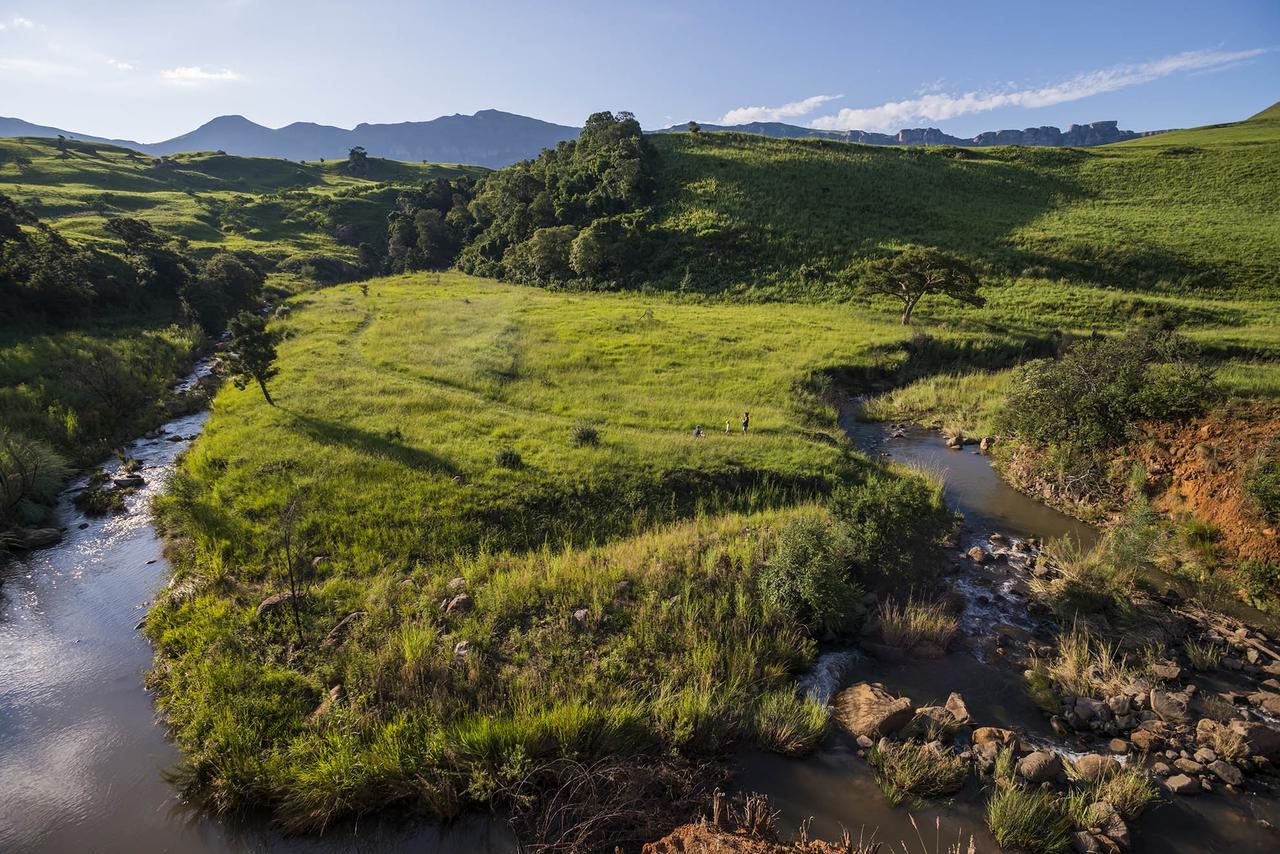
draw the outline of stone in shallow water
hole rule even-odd
[[[863,682],[854,685],[839,693],[834,700],[835,713],[839,722],[854,735],[885,736],[894,734],[909,724],[914,715],[914,708],[909,698],[895,698],[879,684]]]
[[[1165,782],[1166,787],[1173,793],[1181,795],[1193,795],[1197,794],[1202,790],[1198,781],[1184,774],[1179,774],[1168,778]]]

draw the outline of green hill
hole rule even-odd
[[[992,148],[886,148],[817,140],[779,139],[733,133],[665,134],[652,139],[659,165],[652,219],[658,241],[649,278],[708,290],[763,295],[795,295],[831,290],[834,276],[852,262],[910,242],[935,246],[966,256],[993,274],[1010,277],[1061,278],[1131,289],[1210,292],[1274,292],[1280,255],[1280,116],[1274,107],[1244,122],[1172,133],[1091,149]]]
[[[344,173],[345,162],[302,164],[279,159],[232,156],[209,151],[156,158],[107,144],[66,140],[63,151],[55,139],[0,139],[0,192],[20,201],[68,238],[96,241],[110,240],[103,226],[108,217],[124,215],[145,219],[167,235],[185,237],[197,249],[248,249],[282,258],[302,251],[324,251],[354,260],[356,250],[333,239],[332,230],[348,222],[358,226],[360,239],[380,245],[386,242],[386,216],[401,188],[436,178],[478,177],[488,171],[481,167],[438,164],[419,164],[370,159],[367,176],[356,177]]]

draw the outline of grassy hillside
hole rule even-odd
[[[922,243],[959,253],[999,277],[1061,278],[1134,290],[1276,294],[1280,262],[1280,123],[1272,109],[1242,123],[1155,136],[1113,146],[1085,149],[996,148],[986,149],[872,147],[813,140],[782,140],[734,133],[657,135],[651,140],[659,155],[658,200],[652,213],[657,237],[653,277],[673,285],[762,296],[831,292],[833,276],[855,260],[909,243]]]
[[[380,246],[386,239],[386,216],[401,188],[439,177],[478,176],[488,171],[480,167],[402,163],[371,159],[367,177],[352,177],[344,173],[344,163],[301,164],[279,159],[242,157],[206,152],[182,154],[160,159],[108,145],[67,140],[63,153],[55,140],[45,139],[0,139],[0,191],[27,205],[67,237],[91,241],[109,241],[102,225],[109,216],[127,215],[147,220],[165,234],[184,237],[197,249],[249,249],[280,260],[301,252],[318,251],[354,259],[355,248],[338,243],[331,234],[340,224],[355,223],[363,240]]]

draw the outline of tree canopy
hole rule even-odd
[[[940,294],[977,307],[984,305],[985,301],[977,292],[980,282],[972,268],[963,260],[933,248],[913,245],[904,249],[891,258],[870,262],[862,272],[860,284],[864,291],[896,297],[903,303],[902,323],[909,326],[913,311],[922,298],[931,294]]]

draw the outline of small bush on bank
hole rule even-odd
[[[61,456],[46,444],[0,429],[0,525],[21,523],[28,524],[38,523],[45,518],[69,472],[69,468]]]
[[[866,586],[882,585],[905,586],[932,578],[941,561],[943,540],[954,528],[957,518],[946,506],[940,485],[919,475],[904,476],[875,472],[860,484],[839,488],[830,500],[833,517],[848,541],[854,563],[854,577]]]
[[[1092,789],[1092,800],[1110,803],[1125,819],[1132,820],[1138,817],[1150,803],[1158,797],[1158,789],[1144,770],[1136,768],[1125,768]]]
[[[779,534],[777,549],[764,568],[760,580],[760,589],[766,600],[806,626],[819,632],[848,630],[852,621],[854,610],[863,594],[862,586],[848,577],[851,558],[850,544],[837,527],[827,520],[811,517],[792,521]]]
[[[1039,854],[1053,854],[1069,850],[1072,822],[1059,808],[1055,798],[1051,793],[1018,785],[1010,785],[996,788],[987,807],[987,822],[993,836],[1002,849],[1017,849]]]
[[[894,647],[910,648],[923,641],[935,644],[944,650],[948,648],[958,630],[958,619],[947,611],[943,602],[926,603],[910,598],[903,604],[888,598],[880,608],[878,614],[884,642]]]
[[[787,756],[802,756],[811,753],[822,741],[826,734],[830,715],[829,707],[799,695],[789,688],[766,693],[757,704],[752,717],[752,728],[757,742],[765,748]]]
[[[1183,646],[1190,664],[1195,670],[1202,672],[1213,671],[1217,669],[1224,653],[1223,648],[1211,642],[1202,642],[1194,640],[1188,640]]]
[[[571,441],[574,447],[580,447],[595,446],[599,444],[599,432],[594,426],[584,423],[578,423],[572,428],[571,435]]]
[[[1259,514],[1270,522],[1280,520],[1280,441],[1273,441],[1270,446],[1258,454],[1245,468],[1243,479],[1245,492]]]
[[[1236,569],[1241,588],[1248,600],[1258,605],[1264,605],[1280,591],[1280,565],[1262,558],[1253,557],[1243,560]]]
[[[513,449],[505,448],[498,451],[495,456],[495,463],[498,467],[513,470],[519,469],[523,467],[523,461],[521,455]]]
[[[951,750],[916,741],[877,743],[868,755],[868,760],[875,772],[876,781],[890,802],[896,805],[910,795],[922,798],[934,798],[953,793],[962,788],[968,774],[968,764]]]

